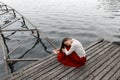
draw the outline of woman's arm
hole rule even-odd
[[[64,50],[64,51],[66,55],[70,55],[74,50],[75,52],[76,46],[77,45],[71,45],[71,48],[67,51],[66,47]]]

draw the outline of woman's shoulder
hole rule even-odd
[[[79,43],[81,42],[76,39],[71,39],[75,42],[79,42]]]
[[[77,44],[75,45],[81,44],[80,41],[79,41],[75,39],[71,39],[73,40],[73,44]]]

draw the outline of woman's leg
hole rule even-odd
[[[69,58],[71,57],[64,55],[66,54],[62,52],[58,54],[57,58],[59,62],[66,66],[74,66],[74,62]]]
[[[66,55],[64,52],[60,52],[60,54],[59,52],[57,57],[58,61],[65,65],[65,66],[78,67],[85,65],[86,59],[86,57],[81,58],[74,52],[71,54],[67,56]],[[69,48],[71,47],[67,47],[67,50],[71,49]]]
[[[77,65],[79,65],[79,67],[85,65],[86,61],[86,57],[84,57],[80,58],[74,51],[70,56],[71,60]]]

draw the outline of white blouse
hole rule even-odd
[[[81,57],[85,57],[86,55],[86,53],[82,45],[78,40],[74,39],[72,39],[73,41],[71,45],[71,49],[70,47],[69,51],[67,51],[66,47],[64,51],[66,55],[70,55],[74,50],[78,56]]]

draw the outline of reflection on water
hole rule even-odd
[[[16,0],[5,0],[2,2],[4,2],[16,9],[25,16],[34,24],[40,29],[43,31],[50,37],[57,47],[59,47],[60,44],[62,39],[65,37],[70,37],[78,39],[84,46],[84,47],[90,44],[90,42],[97,40],[97,39],[102,37],[110,41],[119,42],[120,40],[120,29],[119,31],[120,25],[120,0],[35,0],[37,1],[31,0],[17,0],[17,3]],[[43,37],[41,37],[41,39],[32,37],[27,41],[26,41],[24,45],[20,47],[21,48],[14,53],[19,53],[11,56],[14,58],[21,56],[23,57],[24,56],[24,58],[31,57],[43,57],[47,55],[51,52],[53,48],[48,44],[48,42],[43,39]],[[15,34],[19,32],[14,32],[8,35],[7,34],[6,40],[10,40],[8,44],[13,48],[16,47],[12,44],[13,42],[17,44],[22,38],[25,38],[25,36],[20,35],[13,38],[11,38],[9,37],[13,34]],[[17,70],[25,65],[23,64],[25,63],[17,63],[14,65],[14,69]],[[22,55],[20,55],[24,53],[27,55]],[[2,23],[0,23],[0,24],[4,24]],[[27,35],[26,32],[25,35]],[[1,54],[0,57],[2,56]],[[42,38],[42,42],[41,41]]]
[[[120,0],[97,0],[100,1],[100,5],[99,6],[103,8],[105,11],[110,12],[120,12]]]

